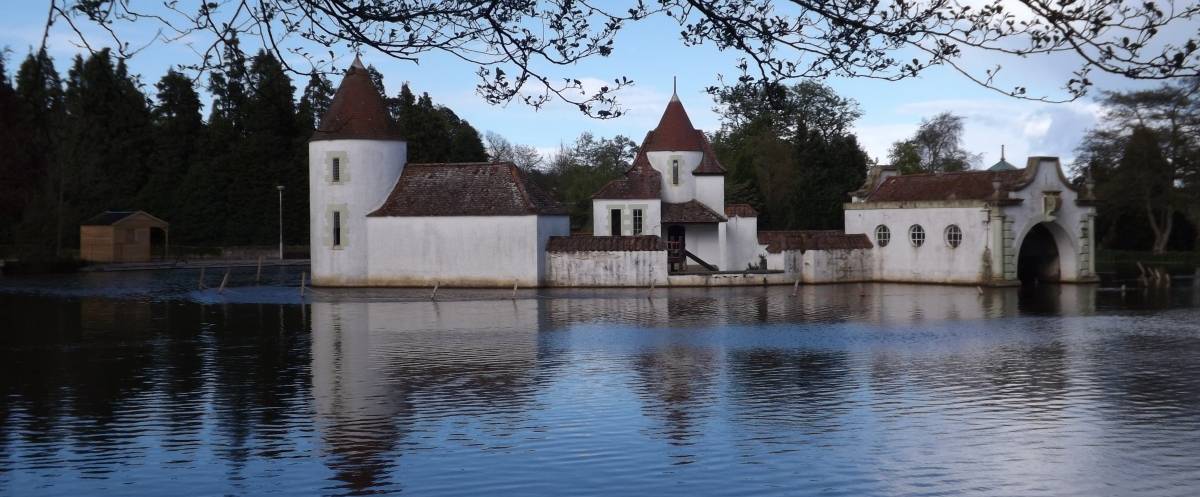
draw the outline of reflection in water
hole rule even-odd
[[[0,494],[420,494],[834,494],[1190,495],[1200,481],[1200,312],[1192,292],[1116,292],[1080,286],[998,289],[889,285],[845,285],[784,288],[547,291],[506,294],[472,291],[443,292],[435,303],[415,291],[325,292],[308,305],[255,303],[253,298],[136,300],[0,292],[0,310],[8,324],[0,340]]]

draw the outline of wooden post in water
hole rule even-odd
[[[512,300],[515,300],[516,294],[518,287],[518,283],[514,280],[514,284],[511,297]]]
[[[798,288],[801,281],[801,280],[798,276],[795,282],[793,289],[792,296],[797,296],[798,294]]]
[[[432,292],[430,299],[432,301],[436,301],[436,297],[440,283],[441,282],[435,282],[435,286]]]
[[[300,282],[300,296],[302,297],[304,296],[305,288],[306,272],[302,272]]]
[[[260,284],[262,267],[263,257],[260,255],[257,262],[257,268],[255,280],[256,285]]]
[[[199,279],[198,284],[198,289],[202,289],[201,290],[205,288],[204,281],[205,267],[201,266],[200,269]]]
[[[225,287],[228,281],[230,274],[231,269],[227,267],[227,269],[223,277],[218,290],[218,293],[223,293]]]
[[[653,295],[653,292],[655,288],[655,283],[653,279],[652,278],[647,296],[648,299],[652,299]]]

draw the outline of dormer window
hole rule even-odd
[[[676,159],[672,159],[671,170],[671,179],[672,185],[679,185],[679,159],[675,158]]]

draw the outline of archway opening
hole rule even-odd
[[[1024,286],[1035,285],[1040,282],[1058,282],[1061,277],[1060,258],[1057,244],[1052,233],[1043,223],[1035,226],[1029,231],[1021,245],[1018,258],[1018,277]]]

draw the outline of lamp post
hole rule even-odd
[[[284,185],[278,185],[277,187],[279,203],[278,216],[279,249],[279,253],[278,255],[280,261],[284,259],[283,230],[282,219],[282,196],[284,189]]]

